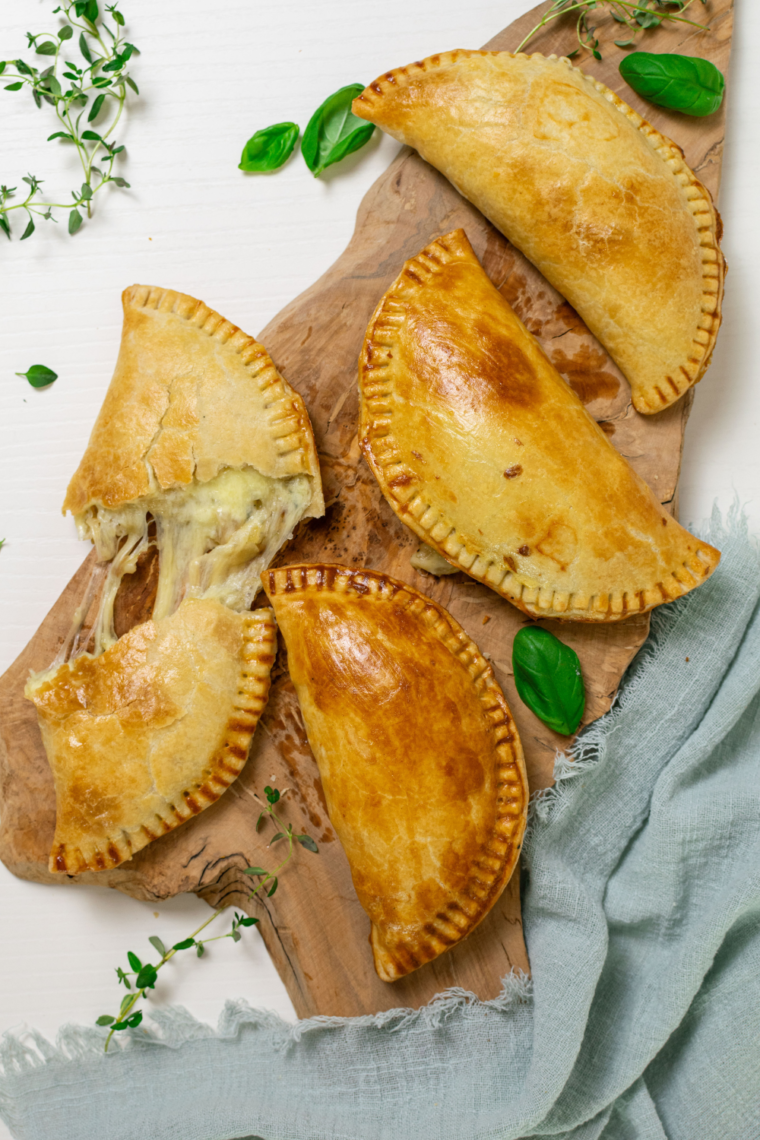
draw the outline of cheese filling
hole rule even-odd
[[[216,599],[235,611],[247,611],[261,586],[260,575],[292,532],[310,503],[312,491],[308,475],[280,479],[262,475],[253,468],[225,469],[209,481],[157,492],[113,510],[94,504],[75,518],[80,538],[93,540],[100,561],[110,561],[94,631],[94,655],[100,654],[117,640],[114,628],[114,603],[123,575],[134,572],[139,556],[153,543],[159,548],[159,577],[153,619],[171,615],[185,598]],[[155,538],[149,535],[150,522],[155,521]]]

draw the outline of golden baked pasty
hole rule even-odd
[[[370,322],[360,359],[360,445],[392,509],[426,544],[530,615],[586,621],[616,621],[678,597],[704,581],[719,562],[719,552],[687,532],[667,514],[642,479],[617,452],[485,274],[461,229],[437,240],[409,262],[381,300]]]
[[[379,77],[353,103],[354,112],[415,149],[454,184],[541,272],[575,308],[630,381],[634,406],[639,412],[654,413],[668,406],[700,379],[708,366],[720,323],[725,265],[719,248],[720,222],[709,194],[684,161],[683,152],[605,86],[573,67],[566,58],[459,50],[433,56]]]
[[[276,628],[270,608],[239,614],[214,600],[187,600],[170,616],[137,625],[97,658],[87,654],[31,678],[25,692],[35,705],[56,788],[56,830],[48,869],[69,874],[113,868],[217,800],[243,769],[256,725],[267,699],[276,646]]]
[[[468,935],[495,903],[515,868],[525,827],[528,793],[521,743],[509,709],[492,670],[475,645],[446,610],[408,586],[385,575],[333,565],[297,565],[267,571],[261,576],[287,647],[290,674],[298,696],[310,745],[318,763],[330,818],[347,855],[358,898],[371,920],[371,943],[376,971],[383,981],[393,981],[427,963]]]
[[[69,485],[63,509],[73,513],[81,537],[93,540],[100,559],[111,563],[95,634],[96,653],[114,642],[113,601],[123,574],[133,571],[139,554],[153,541],[158,545],[160,569],[154,618],[168,616],[184,597],[215,598],[236,610],[248,609],[260,585],[260,576],[301,518],[318,517],[324,512],[319,465],[308,414],[299,395],[281,378],[263,346],[195,298],[173,291],[134,285],[123,293],[124,323],[117,367],[79,467]],[[155,524],[155,540],[148,532],[151,517]]]

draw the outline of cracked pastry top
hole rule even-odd
[[[382,75],[353,102],[354,112],[415,149],[454,184],[529,259],[576,310],[631,383],[633,405],[642,413],[656,413],[671,404],[701,378],[709,363],[720,323],[725,265],[719,246],[721,224],[709,193],[685,162],[682,150],[655,129],[616,94],[563,59],[533,55],[457,50],[436,55]]]
[[[134,285],[123,293],[124,323],[116,369],[81,462],[68,487],[63,510],[73,513],[81,537],[93,540],[100,560],[111,562],[95,634],[96,652],[114,643],[113,602],[123,575],[134,570],[139,555],[154,541],[159,550],[159,582],[153,618],[171,615],[183,598],[215,598],[239,612],[249,608],[260,587],[260,575],[302,518],[319,517],[324,511],[320,473],[311,424],[302,399],[279,374],[263,346],[195,298],[174,291]],[[149,532],[150,519],[155,522],[155,539]]]
[[[409,262],[381,300],[369,324],[359,362],[360,443],[366,459],[393,510],[428,546],[530,615],[582,621],[616,621],[681,596],[705,580],[719,562],[719,552],[686,531],[662,507],[649,488],[612,445],[483,271],[462,229],[435,241]]]
[[[426,964],[466,937],[494,906],[516,865],[526,822],[528,790],[521,744],[510,710],[489,664],[448,611],[412,588],[383,574],[333,565],[284,566],[261,575],[287,647],[289,672],[299,699],[308,738],[319,768],[330,818],[346,853],[358,898],[371,921],[370,939],[376,971],[382,980],[391,982]]]

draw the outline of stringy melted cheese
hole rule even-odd
[[[247,611],[261,586],[260,575],[292,532],[311,500],[311,482],[306,474],[280,479],[264,476],[251,467],[225,470],[204,484],[196,481],[186,486],[152,494],[115,510],[94,504],[75,518],[80,537],[94,541],[100,561],[110,561],[94,632],[96,656],[117,640],[114,628],[114,601],[123,576],[134,571],[139,557],[155,541],[159,556],[159,578],[153,618],[162,618],[174,612],[184,598],[216,599],[236,611]],[[156,538],[148,537],[151,519],[156,523]]]

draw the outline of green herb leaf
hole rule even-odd
[[[143,1018],[143,1015],[141,1011],[137,1011],[132,1015],[128,1018],[126,1023],[128,1027],[133,1028],[137,1027],[141,1022]]]
[[[265,172],[277,170],[287,161],[296,146],[300,129],[297,124],[290,122],[282,122],[257,131],[247,142],[243,150],[239,169],[248,172]]]
[[[295,837],[301,846],[314,853],[319,853],[318,845],[313,838],[307,835],[300,835]]]
[[[93,23],[97,20],[99,13],[98,4],[97,0],[75,0],[75,12],[78,17],[84,17]]]
[[[278,880],[275,876],[272,881],[272,886],[267,892],[267,897],[272,897],[276,891],[278,886]]]
[[[276,789],[271,788],[270,786],[265,786],[265,792],[268,802],[272,805],[276,804],[280,798],[280,792]]]
[[[301,148],[306,164],[316,177],[328,167],[346,157],[366,144],[374,131],[374,124],[368,123],[354,115],[351,109],[352,101],[365,89],[363,84],[351,84],[340,89],[328,98],[313,114],[304,132]]]
[[[270,844],[271,844],[285,837],[285,833],[279,832],[270,840]]]
[[[30,367],[26,373],[19,372],[15,374],[26,378],[31,386],[35,388],[41,388],[46,387],[53,383],[58,377],[57,373],[45,366],[37,364]]]
[[[146,964],[139,972],[135,981],[135,987],[139,989],[154,988],[157,980],[157,972],[155,967],[151,964]]]
[[[5,216],[0,215],[0,227],[9,239],[11,239],[11,230],[9,224]]]
[[[151,936],[149,939],[150,944],[155,948],[162,958],[166,956],[167,950],[162,941],[158,936]]]
[[[142,964],[139,958],[132,952],[128,952],[127,956],[130,965],[133,971],[139,972],[142,968]],[[81,15],[81,12],[76,14]]]
[[[65,42],[73,37],[73,28],[68,24],[59,30],[58,37],[61,42]]]
[[[89,45],[85,37],[84,31],[79,36],[79,48],[81,53],[87,61],[88,63],[93,64],[93,59]]]
[[[122,188],[130,188],[130,184],[126,180],[121,177],[115,177],[111,180],[118,186]]]
[[[172,949],[179,951],[189,948],[195,944],[195,939],[191,937],[173,945]]]
[[[627,56],[619,65],[620,73],[629,85],[642,97],[655,104],[693,116],[701,117],[714,113],[722,103],[725,85],[724,76],[711,61],[695,57],[672,54],[657,54],[637,51]]]
[[[87,183],[83,183],[81,189],[81,196],[83,200],[88,201],[92,198],[92,189]]]
[[[237,942],[241,940],[242,936],[239,931],[240,930],[235,929],[231,931],[231,935],[233,941]]]
[[[57,131],[50,136],[49,135],[47,141],[51,141],[57,138],[62,138],[72,142],[76,141],[71,134],[61,131]]]
[[[578,657],[576,653],[547,630],[536,626],[529,626],[520,630],[514,639],[512,657],[515,684],[521,700],[545,723],[556,732],[569,736],[576,731],[582,718],[585,706],[585,690]]]
[[[3,88],[8,91],[15,91],[21,89],[23,85],[23,81],[20,81],[7,85]]]
[[[22,59],[18,59],[14,61],[17,69],[19,73],[31,76],[33,75],[33,71]]]
[[[106,97],[105,93],[100,93],[95,99],[87,117],[87,122],[93,122],[97,117],[101,110]]]
[[[82,134],[82,139],[90,141],[103,141],[101,136],[96,132],[92,130],[85,130]]]
[[[252,917],[240,917],[238,921],[240,926],[249,927],[255,925],[259,923],[259,919]]]
[[[249,875],[263,875],[267,873],[263,868],[257,867],[249,867],[244,869],[243,873]]]
[[[200,958],[204,955],[205,951],[205,947],[204,947],[203,943],[197,943],[197,957]]]
[[[626,40],[615,40],[614,43],[619,47],[623,48],[635,45],[635,40],[631,39]]]
[[[127,1007],[131,1003],[133,999],[133,995],[125,995],[121,1002],[120,1007],[120,1016]]]
[[[97,1019],[96,1024],[99,1026],[108,1026],[114,1023],[115,1020],[113,1016],[109,1015],[102,1015]]]
[[[36,54],[43,55],[47,55],[51,56],[56,54],[58,47],[56,43],[52,41],[45,41],[36,47]]]
[[[4,72],[6,67],[6,61],[0,61],[0,74],[1,76]]]
[[[130,76],[124,77],[127,84],[133,89],[135,93],[139,95],[139,89],[136,83]]]
[[[68,233],[73,236],[80,228],[83,222],[83,217],[75,207],[70,211],[68,223]]]
[[[112,16],[116,24],[123,27],[125,23],[124,16],[117,10],[113,8],[108,9]]]
[[[35,230],[35,226],[34,222],[31,217],[28,222],[27,226],[20,240],[25,240],[33,234]]]

